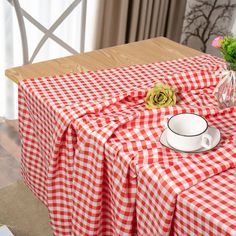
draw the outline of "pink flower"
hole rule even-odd
[[[220,48],[221,46],[221,44],[224,38],[222,37],[224,36],[219,36],[215,38],[212,42],[212,46],[216,48]]]

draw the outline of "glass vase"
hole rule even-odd
[[[222,109],[231,107],[236,106],[236,71],[228,69],[229,70],[226,70],[222,71],[218,74],[221,79],[221,80],[217,86],[214,93],[218,102],[220,108]]]

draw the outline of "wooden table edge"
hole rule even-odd
[[[95,70],[127,66],[138,64],[144,64],[178,59],[180,58],[198,56],[203,55],[203,53],[163,37],[158,37],[150,39],[114,46],[93,51],[54,59],[26,65],[10,68],[5,70],[6,77],[16,83],[23,79],[45,76],[66,74],[69,73]],[[155,54],[155,50],[159,52]]]

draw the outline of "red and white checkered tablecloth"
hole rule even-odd
[[[235,182],[236,150],[234,139],[236,132],[236,107],[220,110],[212,93],[219,80],[213,72],[224,66],[223,60],[207,55],[189,58],[168,62],[148,64],[83,73],[79,73],[21,81],[19,85],[19,120],[22,143],[22,174],[27,185],[48,207],[52,226],[55,235],[195,235],[235,235],[236,230],[235,209],[235,195],[233,186]],[[213,125],[219,128],[222,134],[222,141],[215,149],[203,154],[185,154],[177,153],[162,146],[159,142],[159,137],[164,128],[163,122],[167,116],[183,112],[190,112],[202,115]],[[176,106],[152,110],[145,109],[144,98],[148,89],[159,81],[169,84],[177,89],[178,101]]]
[[[236,201],[236,169],[234,168],[213,177],[194,186],[180,195],[177,202],[175,216],[174,232],[178,235],[232,235],[236,235],[236,209],[235,205]]]

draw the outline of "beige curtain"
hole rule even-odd
[[[181,34],[184,15],[185,12],[186,0],[99,0],[98,16],[96,38],[96,48],[102,48],[125,43],[161,36],[167,37],[175,41],[179,42]]]

